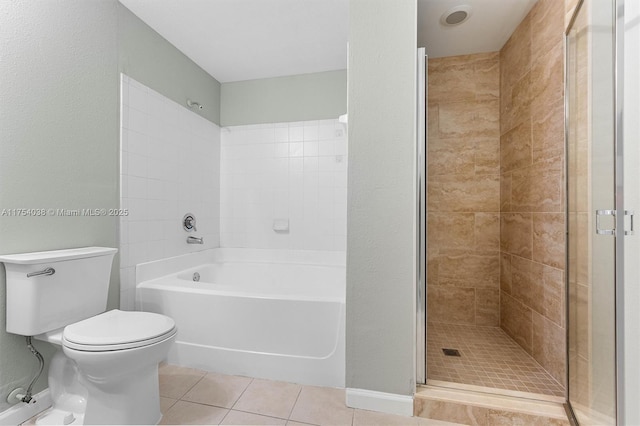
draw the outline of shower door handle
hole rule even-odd
[[[630,230],[625,230],[624,234],[627,235],[634,235],[634,211],[630,210],[625,210],[625,216],[629,216],[630,218]]]
[[[596,234],[601,235],[615,235],[615,220],[614,221],[614,228],[610,229],[600,229],[600,216],[612,216],[615,218],[616,214],[616,210],[596,210]]]

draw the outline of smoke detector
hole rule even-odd
[[[441,16],[440,23],[445,26],[453,26],[461,24],[466,21],[470,17],[472,8],[470,5],[459,5],[448,10]]]

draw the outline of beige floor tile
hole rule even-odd
[[[167,364],[162,364],[159,369],[159,376],[160,396],[175,399],[179,399],[184,396],[187,391],[191,389],[206,373],[205,371]]]
[[[233,408],[237,410],[281,418],[288,419],[292,409],[301,390],[301,386],[296,384],[258,379],[254,379],[234,406]]]
[[[161,425],[216,425],[221,422],[229,410],[217,407],[192,403],[184,401],[179,401],[174,404],[162,418]]]
[[[177,401],[176,399],[161,397],[160,398],[160,407],[161,413],[165,414]]]
[[[415,417],[402,416],[365,410],[356,409],[354,413],[353,426],[417,426],[422,424],[420,420],[426,420]]]
[[[220,424],[223,425],[280,425],[284,426],[287,422],[286,420],[282,419],[255,414],[232,410],[231,410]]]
[[[309,386],[303,386],[290,418],[291,420],[306,423],[321,425],[351,425],[353,418],[353,409],[345,406],[345,393],[344,389],[340,389]]]
[[[286,426],[307,426],[312,425],[307,423],[302,423],[293,421],[288,421],[286,424]],[[315,426],[317,425],[313,425],[311,426]]]
[[[231,408],[242,394],[251,382],[252,378],[225,375],[216,373],[208,373],[194,386],[184,395],[182,399],[187,401],[217,406],[227,408]]]

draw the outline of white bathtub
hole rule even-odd
[[[345,387],[345,268],[344,253],[239,249],[214,249],[202,252],[138,266],[136,273],[138,279],[136,300],[138,309],[168,315],[176,321],[178,332],[176,342],[168,357],[169,363],[223,373],[324,386]],[[201,278],[196,282],[192,279],[197,272]]]

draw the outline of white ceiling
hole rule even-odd
[[[118,0],[125,6],[220,82],[238,81],[343,69],[347,68],[348,0]],[[418,46],[425,46],[430,57],[439,57],[499,50],[537,0],[418,0]],[[474,8],[469,19],[458,27],[444,27],[439,23],[441,15],[447,10],[461,4],[469,4]]]
[[[538,0],[418,0],[418,47],[425,47],[429,57],[441,57],[486,52],[499,51],[513,32]],[[440,18],[447,10],[460,5],[470,5],[472,9],[470,16],[466,21],[457,26],[446,27],[440,24]]]
[[[348,0],[119,0],[130,10],[220,82],[226,82],[345,69],[347,62]]]

